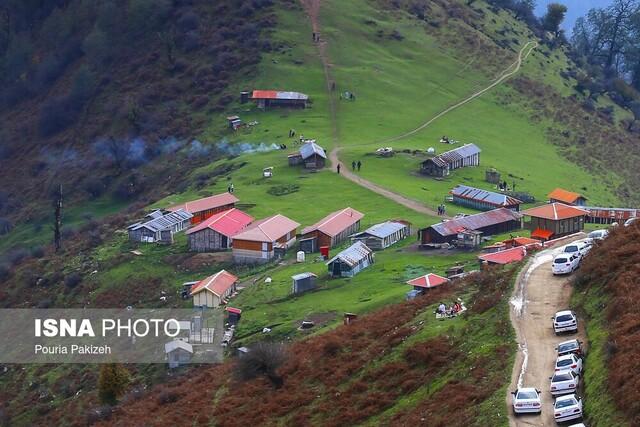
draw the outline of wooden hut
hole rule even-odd
[[[223,304],[225,299],[229,297],[235,290],[239,278],[223,269],[217,273],[202,280],[192,287],[191,292],[194,307],[208,307],[215,308]]]
[[[413,286],[414,290],[421,292],[425,290],[430,289],[447,283],[451,280],[433,273],[429,273],[407,281],[407,284]]]
[[[531,231],[531,237],[542,240],[548,240],[552,238],[556,238],[582,231],[584,228],[585,217],[590,213],[587,210],[557,202],[529,209],[522,212],[524,216],[530,218],[529,222],[525,222],[525,227]]]
[[[169,244],[173,243],[173,234],[181,231],[189,227],[190,221],[192,215],[182,210],[177,210],[173,212],[165,212],[157,210],[146,216],[146,221],[132,224],[127,229],[130,242],[138,242],[151,243],[156,242]]]
[[[362,242],[356,242],[348,248],[339,253],[325,264],[328,266],[328,272],[331,277],[353,277],[361,271],[374,263],[374,252]]]
[[[555,188],[552,192],[548,194],[549,203],[553,203],[557,202],[562,203],[567,205],[578,206],[585,206],[587,198],[581,194],[565,190],[560,188]]]
[[[519,212],[522,201],[508,195],[485,190],[463,185],[458,185],[450,191],[454,203],[460,205],[471,208],[486,211],[503,207]]]
[[[307,142],[301,146],[300,150],[299,150],[302,161],[306,169],[320,169],[324,167],[327,158],[325,150],[320,146],[314,142]]]
[[[464,230],[473,230],[481,232],[486,236],[505,233],[521,228],[521,214],[506,208],[500,208],[489,211],[480,213],[435,224],[431,226],[421,229],[418,233],[421,244],[425,245],[433,243],[451,243],[458,238],[458,234]]]
[[[360,221],[365,215],[354,209],[348,207],[331,213],[316,223],[303,229],[300,239],[300,250],[309,253],[316,252],[322,246],[334,247],[348,239],[350,235],[358,231],[360,227]]]
[[[165,344],[165,352],[169,366],[169,368],[176,368],[182,365],[190,363],[193,356],[193,349],[192,345],[185,341],[176,339],[169,342]]]
[[[440,177],[445,177],[449,175],[451,171],[463,167],[479,166],[480,154],[481,150],[474,144],[466,144],[462,146],[445,152],[426,160],[421,163],[421,168],[420,172],[425,175]]]
[[[218,213],[214,215],[187,231],[189,251],[198,252],[207,252],[225,250],[231,248],[232,244],[232,238],[247,227],[254,220],[251,216],[236,208],[232,208]]]
[[[255,222],[233,237],[232,248],[233,258],[235,263],[265,263],[277,257],[283,256],[286,250],[294,245],[296,241],[296,231],[300,224],[282,215],[278,214]]]
[[[309,101],[309,96],[303,93],[288,91],[262,90],[254,90],[252,93],[251,99],[255,102],[258,108],[263,109],[270,107],[306,108]]]
[[[410,233],[410,228],[409,223],[397,221],[387,221],[375,225],[362,232],[356,233],[351,236],[352,241],[360,241],[364,243],[373,250],[382,250],[408,237]]]
[[[214,215],[217,213],[234,208],[236,203],[240,200],[232,194],[227,192],[176,205],[172,206],[167,209],[170,211],[184,210],[193,216],[191,220],[191,224],[197,224]]]
[[[300,294],[305,292],[316,288],[316,283],[317,275],[310,272],[306,272],[291,276],[293,282],[292,285],[292,295]]]

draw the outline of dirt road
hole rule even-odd
[[[511,302],[512,306],[511,319],[516,331],[519,350],[514,366],[509,393],[518,386],[535,387],[542,391],[542,414],[514,417],[511,408],[511,394],[506,395],[510,416],[510,426],[516,427],[525,426],[555,426],[552,407],[553,399],[549,392],[549,377],[553,372],[556,355],[555,347],[560,342],[577,337],[584,341],[584,331],[580,324],[580,331],[578,335],[574,334],[555,336],[551,324],[551,317],[559,310],[568,308],[572,290],[568,277],[554,277],[551,272],[551,262],[554,254],[560,251],[561,245],[585,236],[581,235],[569,238],[550,249],[541,252],[534,257],[521,272]]]

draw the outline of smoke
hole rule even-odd
[[[237,156],[242,154],[267,152],[280,149],[281,147],[274,143],[270,144],[266,144],[262,142],[258,144],[255,144],[244,142],[233,144],[229,143],[228,139],[223,139],[215,145],[216,150],[222,154]]]
[[[184,146],[184,142],[179,141],[174,137],[170,137],[166,138],[161,138],[158,142],[158,150],[161,155],[168,154],[172,154],[178,151]]]
[[[211,148],[202,144],[201,142],[197,140],[193,140],[189,145],[189,149],[188,153],[189,157],[200,157],[205,156],[209,154],[211,150]]]

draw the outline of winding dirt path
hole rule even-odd
[[[557,311],[568,308],[572,290],[569,278],[553,276],[551,272],[551,261],[555,253],[561,250],[562,245],[580,238],[584,238],[584,234],[580,233],[560,241],[554,247],[537,253],[520,272],[511,301],[511,320],[516,332],[519,349],[513,369],[511,382],[506,398],[509,411],[509,423],[511,427],[536,426],[556,426],[552,409],[553,399],[549,391],[549,377],[553,372],[556,355],[555,347],[560,342],[577,337],[576,335],[555,336],[551,326],[551,318]],[[510,392],[519,386],[535,387],[542,391],[542,414],[515,417],[511,408],[511,397]],[[580,328],[578,338],[584,341],[584,330],[579,322]]]
[[[329,97],[333,145],[334,147],[329,154],[330,165],[335,171],[339,164],[344,177],[357,184],[417,212],[433,216],[439,215],[435,210],[416,200],[401,195],[365,179],[354,173],[339,160],[340,144],[337,123],[335,83],[331,73],[331,66],[327,52],[327,41],[322,37],[319,19],[321,0],[300,0],[311,22],[312,31],[319,36],[319,40],[316,44],[323,67],[327,92]],[[490,85],[478,91],[461,101],[447,108],[416,128],[406,133],[379,141],[376,144],[382,144],[402,139],[412,135],[422,130],[446,114],[462,106],[485,93],[519,71],[523,62],[538,45],[537,41],[530,41],[525,44],[519,52],[517,60],[506,68]],[[366,143],[357,145],[369,145],[373,143]]]

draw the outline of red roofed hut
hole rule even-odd
[[[251,99],[256,102],[258,108],[265,109],[271,106],[276,106],[294,108],[306,108],[309,98],[306,94],[298,92],[269,90],[254,90],[252,93]]]
[[[227,192],[211,196],[177,205],[169,207],[168,210],[174,212],[181,209],[193,215],[191,219],[191,224],[197,224],[214,215],[217,213],[234,208],[239,199],[232,194]]]
[[[294,244],[296,240],[296,231],[300,224],[282,215],[278,214],[255,222],[233,237],[232,248],[234,262],[239,263],[264,263],[269,261],[275,257],[284,255],[284,252]]]
[[[225,250],[231,248],[232,244],[232,238],[247,227],[253,221],[253,217],[238,209],[233,208],[218,213],[210,217],[194,227],[187,231],[189,250],[197,252],[207,252]]]
[[[560,188],[555,188],[552,192],[548,194],[549,202],[552,203],[558,202],[570,205],[579,206],[585,206],[587,198],[578,193],[573,192],[565,190]]]
[[[331,213],[316,223],[303,229],[300,242],[300,249],[308,253],[316,252],[320,246],[334,247],[346,240],[360,229],[360,221],[365,215],[354,209],[348,207],[341,210]]]
[[[239,278],[225,270],[221,271],[200,281],[192,287],[191,292],[194,306],[199,306],[215,308],[224,303],[224,299],[229,297],[235,290]]]
[[[530,221],[524,223],[527,229],[532,230],[531,237],[543,240],[548,240],[552,238],[556,238],[582,231],[584,228],[585,217],[589,212],[580,208],[556,202],[529,209],[522,212],[525,217],[530,217]]]
[[[413,286],[415,291],[422,291],[442,285],[449,282],[449,279],[432,273],[427,274],[407,281],[407,284]]]
[[[510,263],[517,262],[521,261],[527,255],[527,250],[524,246],[520,246],[496,252],[485,254],[478,256],[478,259],[482,265],[485,263],[492,265],[505,265]]]

